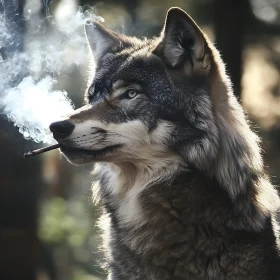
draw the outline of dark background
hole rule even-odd
[[[92,205],[90,190],[90,173],[92,165],[77,167],[72,166],[55,151],[25,161],[22,157],[22,153],[40,146],[24,139],[12,123],[8,122],[0,111],[0,279],[77,280],[88,280],[103,279],[107,277],[97,263],[102,256],[98,248],[100,239],[95,225],[100,213],[99,209]],[[37,16],[44,18],[49,13],[63,12],[70,5],[76,9],[80,6],[97,5],[98,14],[105,18],[105,25],[115,30],[141,36],[153,36],[160,32],[167,9],[173,6],[179,6],[187,11],[216,43],[227,65],[228,72],[232,79],[236,95],[247,111],[254,128],[263,140],[262,145],[265,164],[274,184],[279,185],[280,153],[280,90],[279,75],[280,53],[280,2],[276,0],[189,0],[182,1],[144,0],[103,1],[103,5],[96,1],[85,1],[63,0],[59,1],[35,0],[1,0],[0,5],[0,12],[6,11],[14,20],[15,39],[17,43],[10,46],[5,50],[5,54],[24,51],[26,37],[28,33],[24,10],[26,4],[40,6]],[[85,65],[73,66],[60,76],[59,87],[68,91],[77,108],[82,104],[83,92],[86,88]],[[20,77],[15,78],[15,84],[27,73],[23,70]]]

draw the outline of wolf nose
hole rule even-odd
[[[69,121],[65,120],[63,121],[55,122],[51,123],[49,127],[51,132],[53,133],[55,139],[63,139],[70,135],[74,128],[75,126]]]

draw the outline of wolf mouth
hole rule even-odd
[[[91,150],[80,148],[71,147],[63,145],[61,145],[60,149],[62,153],[66,154],[64,155],[79,156],[83,156],[95,158],[99,158],[108,155],[110,155],[123,145],[120,144],[116,144],[99,150]]]

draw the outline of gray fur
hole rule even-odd
[[[228,279],[265,280],[280,279],[280,268],[277,225],[275,219],[280,204],[277,193],[264,172],[258,138],[250,128],[241,107],[234,96],[224,65],[217,50],[195,23],[186,13],[176,7],[168,11],[165,27],[159,38],[140,40],[115,33],[94,22],[85,28],[95,61],[94,76],[90,78],[89,87],[86,97],[88,104],[75,112],[68,120],[76,126],[69,137],[61,138],[53,132],[56,140],[63,146],[61,150],[70,162],[77,164],[89,162],[98,162],[94,171],[97,179],[93,189],[95,200],[101,203],[104,213],[101,223],[104,230],[104,247],[110,280],[146,279],[153,280],[177,280]]]

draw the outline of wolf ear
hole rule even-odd
[[[162,33],[162,40],[153,52],[161,57],[169,66],[174,68],[177,67],[184,66],[186,74],[192,74],[193,72],[208,73],[210,66],[210,52],[208,48],[206,40],[203,33],[197,25],[189,15],[179,8],[171,8],[167,14],[165,24]]]
[[[120,35],[105,27],[93,20],[87,20],[85,24],[85,31],[87,38],[89,46],[91,50],[96,63],[107,53],[115,53],[121,50],[127,43]]]

